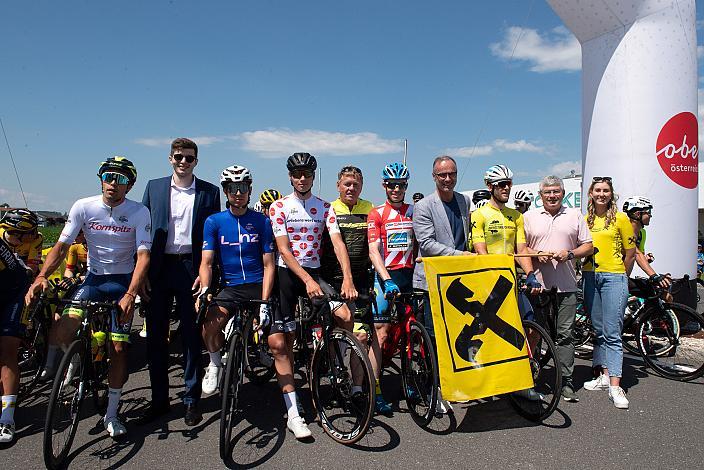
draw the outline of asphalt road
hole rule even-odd
[[[399,405],[400,381],[394,370],[388,370],[382,385],[386,397],[396,399],[395,416],[375,419],[367,436],[357,446],[347,447],[332,442],[317,424],[311,424],[314,438],[307,442],[297,442],[285,427],[283,403],[274,381],[264,386],[246,384],[243,391],[246,418],[233,431],[235,442],[231,460],[226,465],[219,459],[218,442],[220,400],[218,395],[206,397],[200,402],[205,417],[197,427],[185,427],[178,394],[183,389],[175,343],[170,379],[172,391],[172,411],[159,422],[142,427],[130,422],[141,415],[149,399],[148,376],[145,364],[145,341],[137,336],[138,319],[133,334],[132,371],[123,396],[122,414],[128,419],[129,438],[115,443],[96,425],[98,420],[88,399],[89,416],[81,421],[70,455],[70,468],[247,468],[259,466],[266,468],[568,468],[703,468],[704,448],[702,444],[704,383],[678,383],[650,374],[639,358],[625,356],[623,384],[631,404],[629,411],[617,410],[611,405],[606,392],[579,391],[581,401],[576,404],[562,402],[557,412],[544,424],[536,425],[518,416],[507,401],[499,399],[454,405],[454,415],[433,421],[430,431],[418,428],[407,413],[403,401]],[[0,449],[0,458],[5,468],[42,468],[42,437],[48,390],[40,388],[17,411],[18,439],[11,447]],[[588,362],[578,361],[575,372],[575,383],[580,384],[591,374]],[[312,407],[308,391],[305,387],[301,392],[310,421]]]

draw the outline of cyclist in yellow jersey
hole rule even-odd
[[[652,283],[664,288],[670,287],[671,281],[668,276],[656,273],[651,264],[654,258],[651,252],[646,254],[645,247],[646,235],[645,226],[649,225],[652,215],[653,206],[651,202],[648,198],[640,196],[631,196],[623,203],[623,212],[627,214],[630,220],[635,235],[636,255],[636,262],[649,278]]]
[[[63,277],[70,278],[78,277],[85,274],[87,269],[87,249],[85,237],[81,230],[74,243],[69,248],[68,254],[66,258],[66,264]]]
[[[9,211],[5,214],[0,222],[0,237],[7,242],[10,247],[15,253],[27,266],[31,270],[33,274],[37,274],[41,261],[41,257],[43,238],[42,234],[37,230],[38,224],[38,218],[34,213],[26,209],[14,209]]]

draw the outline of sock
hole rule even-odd
[[[58,365],[59,358],[59,354],[61,349],[58,345],[54,345],[50,344],[48,347],[47,358],[46,363],[46,367],[52,369],[56,369]]]
[[[381,396],[382,392],[380,386],[380,380],[378,379],[376,379],[375,389],[375,393],[377,396]]]
[[[106,421],[111,418],[117,417],[117,413],[121,396],[122,389],[109,388],[108,397],[108,404],[106,413],[104,419]]]
[[[223,367],[222,366],[222,358],[220,350],[215,352],[209,352],[210,360],[210,364],[213,365],[217,366],[219,368]]]
[[[14,424],[14,413],[16,405],[17,395],[2,395],[2,414],[0,418],[0,423],[7,424]]]
[[[299,414],[297,406],[297,400],[296,391],[291,391],[293,392],[284,393],[283,396],[288,415],[289,420],[296,417],[299,417]]]

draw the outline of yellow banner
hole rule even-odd
[[[534,387],[527,352],[526,340],[518,309],[514,257],[507,255],[469,256],[423,257],[423,263],[428,283],[438,355],[440,381],[443,398],[452,401],[472,400]]]

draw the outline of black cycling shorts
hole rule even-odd
[[[363,331],[369,335],[371,334],[371,326],[373,323],[373,318],[371,306],[371,298],[369,297],[371,281],[371,276],[367,270],[363,273],[353,277],[353,283],[359,295],[366,297],[365,299],[358,298],[357,300],[347,302],[348,308],[353,312],[354,318],[354,333]],[[342,280],[335,280],[329,284],[337,293],[341,293],[342,284]]]
[[[262,290],[262,283],[249,283],[238,285],[225,287],[214,297],[213,302],[214,304],[227,310],[230,315],[238,306],[249,300],[261,299]]]

